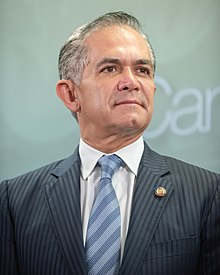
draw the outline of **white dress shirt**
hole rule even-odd
[[[117,172],[113,175],[112,182],[114,188],[118,199],[120,208],[121,216],[121,260],[123,256],[124,247],[129,224],[132,200],[134,186],[141,158],[143,153],[144,147],[143,137],[140,137],[137,141],[115,152],[124,162],[123,166],[121,166]],[[87,144],[80,138],[79,148],[79,152],[81,160],[80,196],[81,206],[81,212],[83,231],[83,239],[85,244],[87,228],[90,212],[92,208],[98,189],[98,185],[100,177],[100,167],[96,165],[98,160],[102,156],[106,154],[95,149]]]

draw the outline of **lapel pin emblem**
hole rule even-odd
[[[167,192],[165,188],[163,187],[158,187],[155,192],[155,195],[159,197],[164,197],[165,196]]]

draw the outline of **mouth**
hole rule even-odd
[[[139,102],[136,100],[122,100],[115,103],[116,106],[123,105],[138,105],[142,107],[144,106]]]

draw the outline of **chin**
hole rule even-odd
[[[139,121],[135,119],[130,119],[132,120],[127,120],[120,123],[120,127],[129,132],[141,132],[145,130],[148,124],[146,121]]]

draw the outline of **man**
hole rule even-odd
[[[141,31],[139,23],[136,18],[123,12],[113,12],[104,15],[75,31],[61,50],[59,60],[60,79],[57,84],[57,94],[78,121],[81,137],[79,146],[70,157],[14,179],[2,182],[0,186],[1,225],[0,274],[44,275],[85,274],[167,274],[171,275],[210,274],[220,274],[220,204],[219,175],[165,156],[160,155],[150,149],[143,141],[142,135],[152,119],[155,86],[154,82],[155,60],[154,53],[148,39]],[[111,245],[104,251],[105,238],[97,236],[98,246],[102,247],[91,265],[90,243],[89,236],[91,220],[96,224],[93,229],[98,232],[99,225],[92,214],[100,193],[102,167],[99,160],[104,154],[106,158],[117,155],[118,167],[108,186],[113,186],[114,202],[118,202],[117,211],[120,222],[119,229],[120,246],[114,256],[110,256]],[[104,273],[101,264],[107,252],[108,267]],[[113,227],[109,221],[106,230]]]

